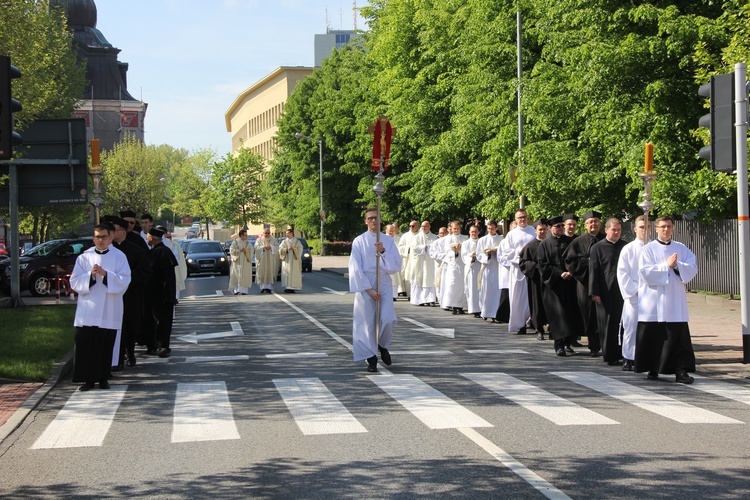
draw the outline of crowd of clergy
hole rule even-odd
[[[390,275],[393,301],[405,296],[413,305],[439,307],[455,315],[467,314],[492,323],[507,323],[508,332],[535,334],[538,340],[552,339],[555,354],[562,357],[575,353],[574,348],[588,347],[589,355],[626,371],[646,372],[649,379],[656,379],[660,374],[674,374],[678,383],[693,383],[688,373],[695,371],[695,357],[690,338],[685,285],[697,274],[695,255],[684,245],[671,239],[675,222],[669,217],[659,217],[653,222],[657,237],[647,244],[644,217],[640,216],[634,222],[635,241],[629,243],[621,239],[622,225],[618,218],[607,218],[602,232],[602,215],[593,210],[579,217],[572,213],[530,223],[526,210],[517,211],[504,237],[493,219],[484,224],[478,218],[463,227],[469,236],[462,234],[462,225],[456,221],[432,234],[430,222],[410,221],[408,232],[400,233],[397,224],[388,225],[385,231],[395,242],[402,260],[401,270]],[[584,223],[579,233],[579,221]]]
[[[117,215],[105,215],[94,229],[94,246],[82,253],[76,261],[70,280],[71,288],[77,292],[78,300],[74,323],[76,344],[73,381],[82,384],[79,390],[88,391],[98,383],[100,388],[107,389],[113,372],[122,370],[124,366],[136,366],[135,346],[145,346],[145,354],[168,358],[171,354],[170,340],[174,316],[174,308],[185,285],[187,267],[183,250],[164,226],[154,226],[152,215],[144,213],[138,222],[134,211],[124,210]],[[301,269],[302,245],[289,228],[281,245],[267,228],[253,246],[248,242],[246,230],[241,230],[230,246],[230,290],[235,294],[247,294],[253,283],[252,261],[255,254],[257,261],[256,281],[262,293],[271,293],[281,264],[282,284],[286,293],[294,293],[302,288]]]

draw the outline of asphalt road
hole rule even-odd
[[[326,272],[305,273],[301,294],[227,295],[227,277],[192,277],[177,309],[170,360],[140,357],[138,366],[117,374],[110,391],[79,392],[71,382],[58,385],[0,448],[0,496],[23,498],[145,496],[159,498],[412,498],[422,496],[445,498],[748,498],[750,489],[746,476],[750,438],[750,391],[746,383],[700,378],[692,387],[674,384],[671,377],[654,382],[581,354],[562,358],[553,355],[551,342],[507,333],[503,327],[431,308],[415,307],[400,299],[396,306],[400,320],[391,350],[394,364],[376,374],[367,374],[364,364],[351,361],[351,299],[345,278]]]

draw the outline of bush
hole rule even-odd
[[[350,255],[351,253],[352,242],[348,241],[336,241],[325,243],[325,254],[333,256],[334,255]]]

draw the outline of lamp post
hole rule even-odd
[[[325,215],[323,205],[323,144],[322,139],[318,139],[317,141],[319,149],[319,189],[320,219],[320,238],[321,242],[320,255],[324,257],[324,229]],[[295,133],[295,138],[314,141],[316,140],[299,132]]]

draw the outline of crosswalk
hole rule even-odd
[[[690,387],[660,384],[648,389],[610,377],[591,372],[549,372],[549,375],[606,396],[609,409],[624,404],[653,415],[683,424],[746,424],[750,418],[742,421],[682,400],[706,400],[694,397],[697,391],[750,406],[750,389],[729,382],[700,378]],[[113,385],[109,391],[74,392],[33,445],[32,449],[95,447],[103,445],[128,389],[128,385]],[[171,443],[241,439],[232,410],[232,396],[224,380],[176,384],[174,401]],[[622,423],[600,413],[602,405],[592,409],[553,392],[554,384],[547,382],[544,388],[506,373],[460,373],[462,377],[497,397],[497,404],[513,403],[557,426],[610,426]],[[380,375],[368,375],[368,380],[429,429],[458,429],[465,433],[467,429],[500,426],[502,422],[494,422],[486,415],[479,415],[465,406],[472,401],[457,401],[414,375]],[[303,436],[334,434],[366,433],[369,429],[356,418],[357,411],[350,411],[319,378],[274,378],[272,383]],[[658,393],[659,389],[680,387],[679,398]],[[582,396],[581,401],[591,400]]]

